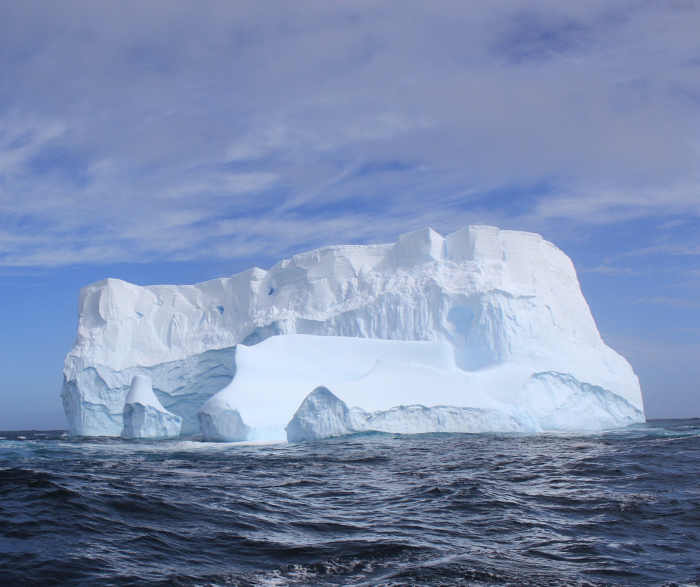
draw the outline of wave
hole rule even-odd
[[[4,585],[154,585],[188,586],[373,585],[502,585],[641,586],[700,585],[700,487],[697,482],[697,464],[700,460],[700,420],[654,421],[605,434],[430,434],[406,436],[373,433],[299,444],[222,444],[202,442],[198,436],[158,441],[71,437],[62,432],[0,432],[0,583]]]

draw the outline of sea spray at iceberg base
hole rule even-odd
[[[604,344],[581,292],[572,263],[564,253],[538,235],[483,226],[473,226],[444,237],[429,229],[402,235],[394,245],[327,246],[280,262],[268,271],[255,268],[232,277],[188,286],[138,286],[110,279],[85,287],[80,294],[78,339],[65,361],[63,398],[71,434],[117,436],[126,428],[123,417],[130,380],[137,375],[150,376],[160,408],[182,419],[182,434],[200,431],[208,441],[309,440],[357,432],[537,432],[543,430],[604,430],[645,421],[639,383],[627,361]]]

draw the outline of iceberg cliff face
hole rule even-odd
[[[644,421],[644,412],[622,397],[598,386],[580,382],[570,375],[552,372],[546,373],[535,373],[525,384],[518,398],[518,405],[532,414],[544,430],[565,430],[570,429],[594,431],[617,428]]]
[[[103,364],[96,363],[76,373],[75,377],[64,382],[62,395],[70,432],[76,434],[98,436],[118,436],[123,426],[122,413],[130,383],[135,375],[143,375],[152,378],[157,396],[164,407],[183,418],[181,433],[186,434],[199,433],[197,411],[202,404],[229,383],[235,374],[235,348],[216,349],[177,360],[148,366],[132,365],[120,371]]]
[[[450,346],[457,368],[472,373],[478,387],[496,401],[526,410],[540,384],[535,374],[562,374],[574,400],[548,402],[549,415],[536,416],[543,425],[576,427],[576,421],[564,416],[581,397],[595,420],[598,408],[620,412],[602,427],[623,421],[644,419],[639,383],[629,364],[602,341],[581,291],[571,261],[555,246],[534,234],[474,225],[444,238],[429,229],[403,235],[395,245],[331,246],[295,256],[265,271],[255,268],[232,277],[189,286],[138,286],[110,279],[85,287],[80,293],[78,337],[65,362],[63,396],[71,433],[119,435],[123,425],[122,414],[129,383],[136,373],[152,377],[156,392],[165,409],[183,418],[183,433],[196,432],[198,408],[233,379],[236,372],[235,353],[277,335],[299,334],[404,341],[438,341]],[[304,397],[320,385],[331,385],[334,381],[316,381]],[[625,403],[613,408],[610,399],[621,398]]]

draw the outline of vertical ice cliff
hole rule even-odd
[[[136,374],[150,377],[154,383],[154,392],[165,408],[183,418],[181,433],[186,434],[199,433],[197,411],[203,403],[228,384],[235,374],[235,348],[223,348],[192,355],[182,359],[149,365],[135,364],[118,371],[105,364],[95,363],[77,372],[74,378],[64,380],[62,397],[71,433],[95,436],[118,436],[123,427],[122,412],[132,379]]]
[[[198,431],[197,412],[204,403],[234,378],[236,367],[235,351],[279,335],[298,334],[407,341],[442,341],[451,347],[457,368],[471,373],[478,387],[496,401],[527,410],[533,394],[550,394],[543,382],[549,373],[570,390],[536,409],[539,425],[579,429],[582,422],[565,416],[577,413],[571,406],[580,401],[592,415],[610,409],[618,416],[590,417],[588,428],[615,426],[643,419],[642,399],[637,378],[626,361],[603,343],[579,286],[572,263],[564,253],[538,235],[476,225],[444,237],[429,229],[402,235],[394,245],[329,246],[279,262],[268,271],[255,268],[226,279],[218,279],[191,286],[137,286],[111,278],[86,287],[80,293],[78,337],[65,362],[63,396],[71,434],[119,435],[123,427],[122,414],[129,383],[136,373],[152,377],[156,394],[166,409],[183,418],[183,434]]]

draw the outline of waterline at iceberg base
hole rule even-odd
[[[78,337],[65,362],[63,399],[71,434],[138,437],[158,435],[152,422],[149,430],[124,429],[125,402],[134,376],[150,377],[160,417],[182,418],[181,434],[201,433],[208,440],[309,440],[357,432],[537,432],[543,430],[603,430],[645,421],[639,382],[626,360],[604,344],[582,294],[571,259],[539,235],[475,225],[443,237],[429,228],[401,236],[396,244],[323,247],[278,263],[268,271],[255,268],[229,278],[184,286],[138,286],[110,278],[86,287],[80,293]]]

